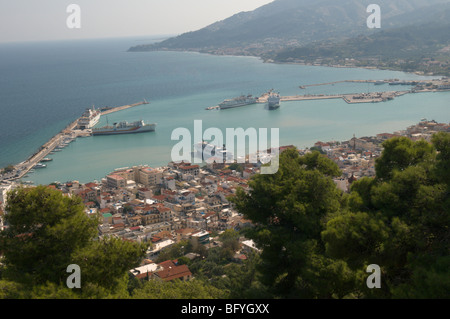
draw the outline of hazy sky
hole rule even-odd
[[[178,34],[199,29],[216,21],[221,20],[241,11],[250,11],[274,0],[68,0],[0,0],[0,42],[21,41],[33,41],[69,39],[115,37],[156,35],[165,34]],[[66,22],[70,14],[65,11],[70,4],[77,4],[81,9],[81,29],[68,29]]]

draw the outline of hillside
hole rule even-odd
[[[293,62],[310,64],[333,65],[362,66],[372,66],[378,68],[394,69],[411,72],[411,71],[443,75],[450,75],[450,23],[433,22],[421,25],[412,25],[405,27],[384,30],[369,36],[363,35],[337,43],[325,41],[296,48],[283,50],[272,57],[275,62]],[[446,12],[450,18],[450,10]]]
[[[231,54],[263,56],[287,48],[291,48],[306,45],[315,41],[320,41],[331,39],[338,41],[359,35],[371,35],[374,31],[367,28],[366,21],[369,14],[365,10],[373,1],[367,0],[319,0],[315,1],[303,0],[277,0],[250,12],[242,12],[222,21],[217,22],[197,31],[186,33],[155,44],[147,45],[141,45],[130,48],[129,51],[176,50],[188,50],[218,54]],[[387,28],[404,26],[411,23],[410,16],[420,21],[440,11],[440,4],[450,2],[446,0],[380,0],[376,2],[381,6],[383,26]]]

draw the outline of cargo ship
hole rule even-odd
[[[243,106],[247,105],[256,104],[258,100],[258,98],[251,95],[243,95],[238,97],[231,99],[224,100],[223,102],[218,105],[220,109],[225,109]]]
[[[273,110],[279,108],[280,106],[280,102],[281,98],[279,94],[277,93],[271,93],[268,98],[268,106],[269,110]]]
[[[123,121],[118,123],[114,123],[112,126],[108,125],[100,128],[92,128],[92,135],[103,135],[124,134],[139,133],[146,132],[150,132],[155,131],[156,123],[146,124],[142,121],[137,121],[130,123]]]

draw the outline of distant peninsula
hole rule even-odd
[[[336,1],[332,0],[313,1],[301,0],[277,0],[250,12],[242,12],[222,21],[217,22],[197,31],[185,33],[156,43],[140,45],[129,48],[128,52],[163,51],[191,51],[219,55],[256,56],[267,62],[290,63],[346,67],[365,67],[415,72],[420,74],[450,76],[450,0],[381,0],[377,2],[383,10],[382,29],[369,29],[366,24],[368,14],[366,9],[370,1],[347,0]]]

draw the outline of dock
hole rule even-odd
[[[314,95],[309,94],[307,95],[283,96],[281,97],[280,101],[284,102],[293,101],[308,101],[313,100],[336,99],[343,99],[346,103],[350,104],[361,103],[372,103],[383,102],[387,101],[392,100],[397,97],[411,92],[409,91],[396,91],[394,92],[383,92],[361,93],[340,94],[328,95],[324,94]],[[267,103],[268,94],[266,93],[258,98],[258,103]]]
[[[101,115],[108,115],[108,114],[116,112],[127,109],[137,106],[147,104],[149,104],[149,102],[148,102],[144,100],[144,101],[133,104],[122,106],[112,108],[105,110],[101,112]]]
[[[344,80],[325,83],[313,84],[303,85],[299,86],[299,88],[304,89],[311,87],[321,86],[332,85],[342,83],[373,83],[378,85],[382,84],[399,85],[413,85],[415,84],[410,81],[401,81],[398,79],[388,79],[384,80]],[[414,83],[417,84],[417,82]]]
[[[32,155],[27,160],[15,165],[16,176],[9,180],[17,180],[22,178],[39,163],[51,153],[67,145],[66,141],[73,141],[77,138],[91,136],[91,130],[89,129],[83,130],[77,129],[79,118],[77,118],[49,140],[49,141],[44,144]],[[144,101],[132,104],[116,107],[109,108],[101,112],[101,115],[105,115],[131,108],[139,105],[150,104],[145,99]]]

